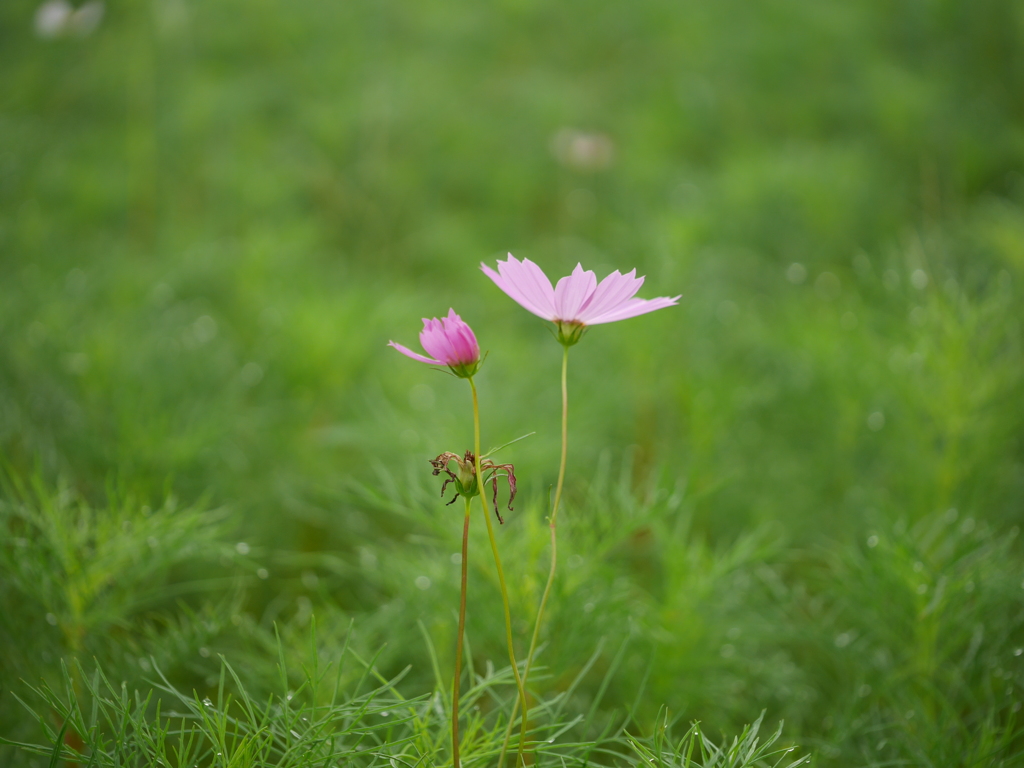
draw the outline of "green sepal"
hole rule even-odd
[[[579,342],[586,330],[586,326],[578,322],[556,321],[557,334],[556,335],[557,340],[565,347],[571,347]]]
[[[454,482],[456,489],[464,498],[472,498],[479,495],[479,486],[474,476],[465,485],[461,479],[456,479]]]

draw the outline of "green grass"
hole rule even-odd
[[[164,751],[166,765],[317,764],[364,747],[363,764],[443,764],[458,593],[460,513],[443,505],[426,459],[471,447],[468,389],[394,354],[388,339],[414,345],[420,318],[457,309],[491,353],[479,377],[485,446],[536,431],[500,454],[516,464],[522,494],[498,533],[508,577],[521,657],[549,562],[544,517],[557,472],[560,350],[541,323],[505,298],[476,267],[509,251],[564,275],[579,261],[599,272],[637,267],[647,296],[684,294],[679,307],[592,330],[570,356],[570,460],[557,580],[533,687],[538,739],[571,724],[538,759],[547,765],[648,763],[709,765],[788,764],[789,757],[714,757],[706,744],[750,744],[755,722],[819,766],[1009,766],[1024,763],[1024,557],[1019,534],[1024,494],[1024,101],[1024,17],[1015,3],[664,2],[452,3],[112,0],[92,37],[42,40],[31,32],[35,2],[8,0],[0,9],[0,738],[40,748],[0,747],[4,765],[59,764],[53,743],[89,745],[97,765],[156,764],[157,747],[193,733],[190,762]],[[476,764],[487,765],[514,698],[496,582],[480,524],[471,539],[467,677],[482,708],[467,711]],[[585,168],[552,150],[564,128],[599,133],[614,146],[607,168]],[[367,714],[376,706],[409,713],[386,724]],[[289,733],[294,715],[316,724]]]

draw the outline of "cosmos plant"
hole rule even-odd
[[[460,601],[453,686],[452,727],[453,768],[460,768],[459,706],[462,652],[465,629],[466,598],[468,578],[468,539],[472,498],[479,495],[498,576],[504,609],[509,657],[516,680],[521,705],[526,712],[525,692],[514,653],[511,618],[506,583],[492,523],[483,493],[484,483],[491,481],[496,517],[502,522],[497,503],[498,479],[505,476],[510,490],[509,511],[516,492],[516,481],[513,464],[498,465],[480,454],[480,422],[477,389],[473,378],[482,363],[479,346],[473,330],[451,309],[444,319],[423,319],[424,326],[419,338],[421,345],[432,357],[421,355],[393,341],[388,344],[408,357],[428,364],[448,367],[452,374],[469,382],[472,392],[474,435],[474,450],[466,451],[462,459],[456,453],[444,452],[431,461],[434,476],[443,472],[448,476],[441,488],[442,498],[449,483],[453,483],[457,492],[449,505],[461,495],[465,501],[462,547]],[[453,463],[458,469],[458,474],[451,469]]]
[[[562,410],[561,431],[562,443],[558,478],[549,523],[551,546],[551,560],[548,578],[540,601],[522,678],[523,688],[527,684],[537,646],[545,609],[556,574],[557,556],[556,522],[565,478],[568,438],[568,405],[567,374],[569,349],[579,342],[590,326],[631,318],[677,304],[679,297],[647,299],[634,298],[645,280],[642,276],[637,279],[635,269],[626,274],[614,271],[598,283],[595,273],[577,264],[571,275],[561,278],[554,287],[539,266],[527,259],[520,261],[509,253],[506,261],[497,261],[497,272],[483,263],[480,268],[505,293],[530,312],[555,324],[557,341],[563,345],[561,377]],[[517,763],[521,761],[527,723],[525,696],[524,701]],[[506,732],[499,766],[503,764],[515,714],[514,708]]]
[[[482,263],[482,271],[504,292],[531,313],[555,324],[555,337],[563,347],[561,378],[562,409],[561,428],[562,441],[558,478],[549,523],[551,542],[551,560],[548,578],[540,600],[524,669],[521,677],[515,658],[506,583],[484,492],[485,483],[491,482],[492,502],[499,522],[503,522],[498,506],[498,480],[504,478],[509,486],[509,511],[517,490],[513,464],[497,464],[480,453],[480,423],[477,393],[474,378],[482,361],[476,337],[470,327],[452,310],[443,319],[426,319],[419,339],[427,357],[391,340],[388,344],[410,358],[431,365],[447,367],[453,375],[468,380],[473,397],[474,449],[461,455],[445,451],[430,461],[434,475],[446,474],[440,495],[453,483],[456,493],[448,505],[461,496],[465,499],[460,602],[452,712],[452,742],[453,768],[460,768],[458,709],[466,602],[468,547],[471,499],[479,495],[497,570],[504,608],[509,656],[519,695],[509,720],[498,764],[503,765],[518,707],[522,708],[517,764],[525,765],[523,753],[528,717],[526,686],[535,655],[544,613],[557,570],[556,522],[564,485],[568,442],[568,407],[567,374],[569,349],[580,341],[590,326],[631,318],[677,304],[679,296],[644,299],[635,297],[645,280],[633,270],[625,275],[616,270],[599,282],[594,272],[577,265],[571,275],[561,278],[554,287],[539,266],[525,258],[521,262],[509,253],[507,260],[497,262],[497,271]]]

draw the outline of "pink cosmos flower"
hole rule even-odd
[[[568,345],[575,344],[581,336],[585,327],[630,318],[677,304],[680,295],[673,298],[663,297],[648,300],[635,297],[645,278],[635,276],[635,269],[624,275],[617,270],[608,275],[599,284],[593,271],[585,270],[578,264],[571,275],[561,278],[554,288],[542,270],[528,259],[518,260],[509,253],[506,261],[498,261],[498,272],[481,263],[482,270],[502,290],[527,310],[544,319],[555,322],[559,331],[559,342]]]
[[[389,345],[408,357],[428,364],[448,366],[458,377],[469,378],[475,374],[480,364],[480,349],[473,331],[451,308],[448,316],[441,319],[423,319],[424,327],[420,334],[420,342],[425,351],[434,357],[429,357],[416,353],[402,345],[390,340]]]

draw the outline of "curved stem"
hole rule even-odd
[[[453,684],[452,713],[452,742],[453,768],[460,768],[459,719],[459,703],[463,641],[465,629],[466,597],[467,593],[468,539],[470,521],[471,499],[466,497],[461,562],[461,585],[455,667]]]
[[[568,414],[567,371],[569,347],[565,345],[564,349],[561,376],[562,410],[562,416],[561,431],[562,443],[559,473],[550,525],[553,531],[554,530],[564,484],[567,456]]]
[[[561,435],[562,441],[560,464],[552,512],[549,521],[551,541],[551,563],[547,582],[543,591],[529,648],[523,675],[523,686],[525,690],[539,638],[543,616],[556,573],[557,559],[556,521],[563,489],[567,458],[568,414],[567,371],[569,346],[564,346],[561,376],[562,410]],[[521,727],[519,748],[517,763],[522,761],[522,752],[527,722],[527,710],[524,696],[524,709]],[[509,740],[513,721],[516,713],[513,708],[502,749],[499,768],[502,764]]]
[[[525,711],[526,698],[524,685],[519,672],[514,652],[512,626],[506,582],[503,570],[491,519],[484,493],[480,461],[480,424],[477,392],[473,378],[468,378],[472,390],[474,422],[474,450],[475,472],[481,505],[487,528],[488,535],[497,571],[504,610],[508,649],[511,666],[517,685],[520,703]]]

